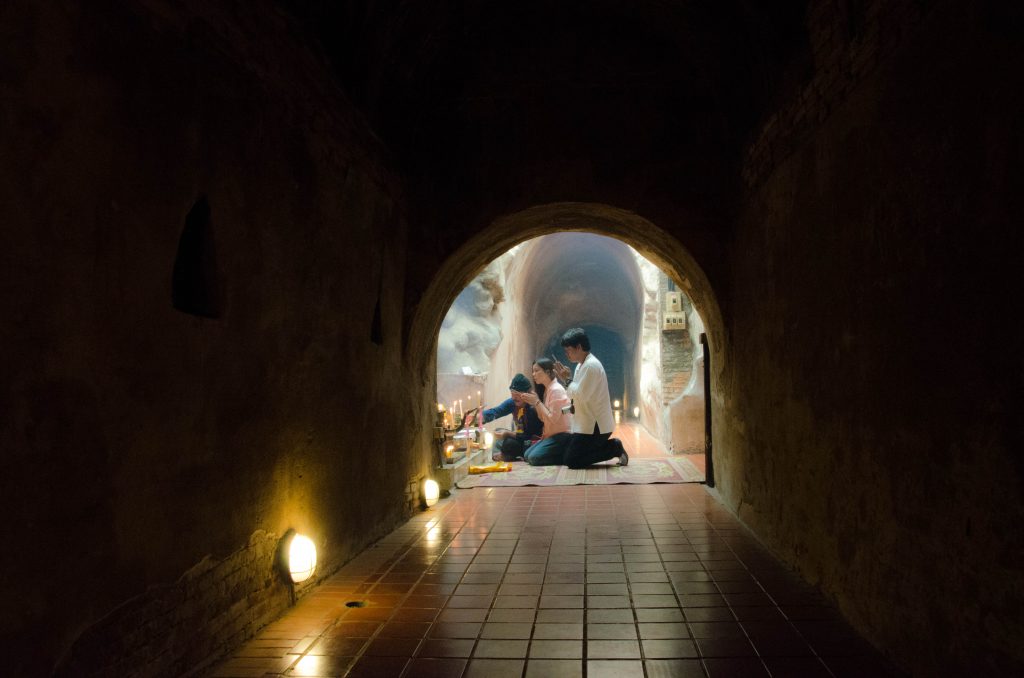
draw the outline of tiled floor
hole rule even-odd
[[[465,489],[418,515],[350,563],[211,673],[217,677],[264,676],[543,677],[838,676],[894,676],[885,662],[808,587],[779,565],[701,485],[602,486]]]
[[[621,440],[631,458],[655,459],[671,456],[663,443],[649,432],[645,427],[634,421],[627,421],[619,424],[615,427],[612,436]],[[697,454],[675,455],[685,457],[698,468],[701,472],[705,472],[705,454]]]

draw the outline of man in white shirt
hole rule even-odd
[[[570,440],[565,452],[565,464],[571,468],[582,468],[615,458],[624,466],[628,464],[628,456],[619,439],[609,439],[615,424],[611,405],[606,373],[600,361],[590,353],[590,341],[582,328],[572,328],[563,335],[561,343],[569,360],[577,365],[574,375],[570,379],[569,368],[560,362],[555,362],[556,375],[565,382],[568,395],[573,400],[574,413]]]

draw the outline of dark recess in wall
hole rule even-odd
[[[206,196],[201,196],[188,213],[179,243],[173,270],[172,287],[172,303],[174,308],[188,314],[209,318],[218,318],[220,314],[216,268],[216,257],[211,222],[211,209]]]

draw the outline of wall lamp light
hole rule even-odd
[[[423,489],[425,505],[429,508],[436,504],[440,495],[440,491],[439,484],[434,479],[425,479]]]
[[[309,537],[297,533],[290,528],[281,541],[280,554],[280,562],[281,568],[294,583],[299,583],[305,581],[311,577],[315,571],[317,559],[317,551],[314,543]]]

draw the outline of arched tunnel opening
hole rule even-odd
[[[449,439],[440,462],[453,461],[446,448],[454,444],[454,462],[472,457],[467,438],[475,435],[461,428],[463,413],[477,407],[492,408],[510,397],[509,385],[515,374],[530,375],[533,362],[544,357],[570,363],[560,341],[567,330],[578,326],[588,334],[592,353],[603,365],[616,422],[615,436],[633,440],[634,446],[662,455],[685,454],[696,459],[703,480],[705,441],[704,397],[699,336],[704,324],[692,301],[678,288],[675,280],[625,242],[613,237],[583,232],[557,232],[526,240],[493,259],[453,301],[437,334],[437,376],[439,408],[455,412],[447,419]],[[483,436],[485,428],[479,423],[474,440]]]

